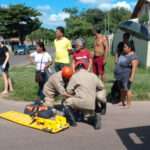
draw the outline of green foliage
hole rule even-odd
[[[28,38],[32,41],[40,41],[38,40],[43,41],[47,43],[50,41],[53,41],[55,37],[55,32],[52,30],[47,29],[43,28],[41,28],[33,32],[29,35],[28,34]]]
[[[120,23],[129,19],[131,15],[131,12],[124,8],[114,8],[108,12],[107,13],[107,14],[109,18],[109,24],[110,24],[109,28],[114,32],[118,26],[119,24]]]
[[[86,11],[81,13],[81,16],[86,19],[86,21],[92,24],[93,28],[97,28],[104,29],[104,25],[105,21],[104,23],[105,13],[99,9],[89,9],[87,10]]]
[[[101,30],[102,33],[106,33],[106,30],[108,30],[114,32],[116,29],[119,23],[123,21],[128,20],[131,14],[131,12],[123,8],[115,8],[107,12],[103,12],[102,10],[96,9],[90,9],[79,12],[77,9],[73,8],[66,8],[68,9],[64,9],[64,11],[70,14],[70,18],[68,18],[65,20],[66,24],[67,35],[71,37],[72,38],[82,36],[82,37],[87,36],[85,37],[92,36],[93,29],[97,28]]]
[[[147,23],[149,20],[149,15],[147,14],[145,14],[141,16],[140,15],[139,22],[143,24],[143,23]]]
[[[93,51],[94,45],[94,38],[91,36],[89,36],[85,38],[86,40],[86,47],[91,51]]]
[[[37,97],[37,93],[38,87],[36,83],[35,82],[35,78],[34,80],[35,74],[35,69],[33,67],[29,66],[30,67],[20,67],[12,68],[10,72],[10,75],[13,81],[14,85],[14,90],[15,88],[14,92],[13,92],[9,95],[8,99],[21,100],[29,101],[33,100]],[[2,80],[0,80],[0,89],[2,90],[3,87]]]
[[[149,100],[150,98],[150,82],[149,78],[150,70],[147,70],[143,68],[138,68],[138,72],[137,70],[135,81],[134,80],[132,88],[133,94],[133,99],[136,100]],[[108,94],[112,86],[112,81],[114,80],[114,76],[113,74],[115,66],[114,62],[115,60],[113,56],[109,56],[108,59],[106,66],[106,77],[107,81],[106,84],[107,92]]]
[[[67,35],[70,37],[77,38],[75,37],[88,36],[91,34],[92,30],[92,25],[84,19],[83,18],[75,17],[71,17],[73,18],[66,19],[67,31]]]
[[[66,8],[62,10],[67,13],[68,13],[72,16],[77,16],[78,12],[78,9],[76,8]]]
[[[29,67],[20,67],[12,68],[10,74],[13,80],[15,89],[14,92],[9,95],[8,99],[21,100],[30,101],[36,98],[38,87],[36,83],[35,82],[34,75],[35,77],[35,69],[31,66],[27,66]],[[139,68],[136,74],[136,78],[133,84],[133,88],[132,88],[134,95],[134,100],[149,100],[150,98],[150,82],[149,78],[150,70],[142,69],[144,68]],[[114,58],[113,56],[109,56],[108,59],[106,66],[106,78],[107,80],[105,84],[107,89],[107,93],[109,93],[110,89],[111,89],[114,78],[113,73],[115,65],[114,62]],[[0,90],[2,90],[3,86],[2,80],[0,80]]]
[[[94,9],[90,9],[84,12],[79,12],[75,10],[77,9],[71,8],[73,9],[69,8],[71,9],[64,9],[65,12],[70,13],[70,18],[68,18],[64,21],[66,22],[67,35],[73,38],[80,37],[80,36],[84,37],[87,36],[91,36],[92,34],[93,29],[95,22],[97,22],[98,20],[98,22],[102,21],[101,13],[102,12],[97,9],[95,11]]]
[[[41,23],[38,18],[41,14],[36,10],[32,8],[26,6],[24,5],[18,4],[16,5],[11,5],[7,8],[0,8],[0,35],[1,35],[6,38],[15,37],[20,37],[20,40],[23,41],[26,35],[31,33],[33,31],[39,28],[41,24]]]

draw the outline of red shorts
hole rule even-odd
[[[100,76],[98,75],[104,75],[104,65],[105,67],[104,62],[104,57],[100,56],[94,56],[93,61],[93,71],[96,75]]]

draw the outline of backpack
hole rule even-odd
[[[112,89],[111,87],[111,91],[108,95],[107,98],[108,102],[111,102],[112,104],[116,104],[120,102],[121,100],[121,82],[117,80],[113,83]]]

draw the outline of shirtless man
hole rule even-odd
[[[96,30],[95,33],[95,38],[94,49],[93,64],[93,71],[96,75],[100,77],[103,82],[104,80],[104,69],[107,59],[107,55],[109,47],[108,45],[108,41],[106,37],[107,36],[102,35],[100,30]]]

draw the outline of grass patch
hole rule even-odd
[[[150,69],[147,69],[140,67],[137,71],[135,80],[133,84],[132,89],[134,96],[134,100],[150,100],[150,82],[149,78],[150,74]],[[114,59],[111,55],[108,59],[108,63],[106,65],[106,75],[107,79],[106,86],[108,92],[110,91],[112,84],[111,80],[112,82],[114,79],[113,73],[115,65],[114,64]]]
[[[29,67],[16,67],[11,69],[10,71],[10,75],[13,81],[14,87],[15,90],[9,95],[8,99],[19,100],[30,101],[36,98],[37,92],[38,87],[34,80],[35,72],[34,68],[31,66]],[[2,91],[3,86],[2,81],[0,81],[0,88]]]
[[[35,70],[33,66],[30,66],[26,67],[19,67],[13,68],[10,70],[10,74],[13,80],[14,84],[15,91],[9,95],[8,99],[21,100],[27,101],[31,101],[35,99],[37,94],[38,87],[34,79],[35,74]],[[133,89],[134,97],[135,100],[150,100],[150,79],[149,81],[150,70],[147,70],[143,68],[139,68],[137,74],[136,73],[136,78],[132,88]],[[106,76],[107,80],[106,85],[107,91],[109,92],[111,88],[113,80],[114,80],[113,74],[114,68],[114,58],[110,56],[106,65]],[[2,80],[0,80],[0,89],[2,92],[3,85]]]

